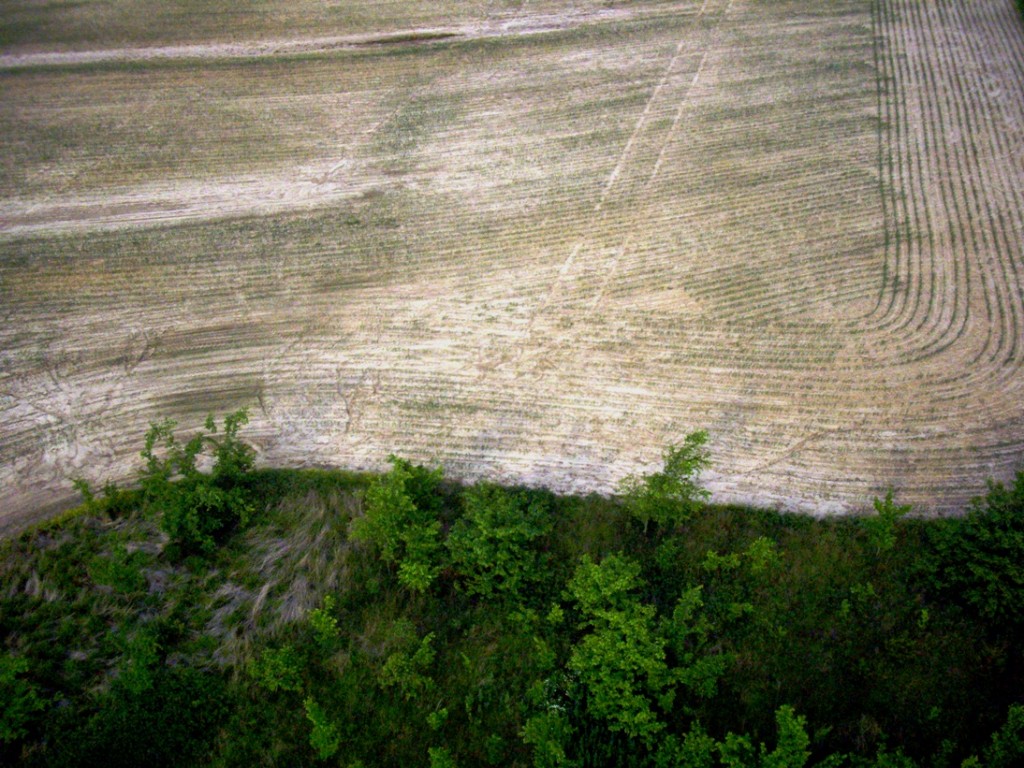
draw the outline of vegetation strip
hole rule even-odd
[[[240,411],[184,440],[169,421],[152,425],[146,437],[137,491],[109,485],[98,496],[80,482],[86,501],[77,514],[5,542],[0,550],[0,758],[6,766],[229,766],[278,765],[401,766],[701,766],[707,768],[910,768],[932,766],[1012,768],[1024,757],[1023,651],[1017,641],[1024,626],[1024,472],[1009,489],[994,483],[963,519],[918,521],[889,493],[864,517],[825,521],[746,508],[707,506],[700,476],[710,463],[703,431],[666,450],[661,470],[627,479],[616,498],[557,496],[545,491],[450,483],[436,470],[395,458],[384,475],[251,469],[252,449],[239,434],[247,415]]]

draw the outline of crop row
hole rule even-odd
[[[0,238],[0,481],[0,507],[41,499],[77,470],[108,477],[129,473],[146,420],[173,415],[195,422],[209,411],[250,405],[256,439],[269,461],[376,467],[389,451],[445,463],[453,473],[607,491],[621,474],[655,461],[663,445],[700,426],[712,431],[716,464],[712,487],[726,498],[752,498],[825,511],[852,504],[899,480],[908,500],[954,509],[986,472],[1004,472],[1019,452],[1021,295],[1021,136],[1013,131],[1024,79],[997,1],[964,5],[888,0],[761,4],[708,0],[657,20],[596,24],[555,34],[303,59],[143,67],[153,111],[175,136],[192,119],[194,146],[156,151],[132,143],[147,123],[118,66],[81,72],[81,92],[67,92],[65,72],[3,74],[7,199],[39,206],[37,232]],[[211,186],[247,178],[268,201],[141,227],[60,221],[60,206],[184,194],[190,176]],[[207,113],[174,116],[201,75],[215,92]],[[61,183],[36,175],[47,141],[61,166],[79,173]],[[118,169],[104,168],[104,126],[126,147]],[[321,178],[324,192],[296,205],[296,175]],[[75,120],[80,133],[56,138],[32,129]],[[39,212],[50,212],[68,231],[56,235]]]
[[[1019,136],[999,125],[996,112],[1005,109],[984,85],[997,75],[1004,76],[999,87],[1020,91],[1020,75],[991,67],[993,49],[1012,59],[1012,46],[1021,44],[1019,27],[995,15],[998,3],[961,4],[876,3],[876,22],[879,26],[880,96],[890,110],[884,123],[886,152],[880,158],[887,217],[887,277],[875,315],[877,326],[903,348],[908,362],[952,349],[964,334],[987,337],[967,368],[999,367],[1017,358],[1021,319],[1019,267],[1012,255],[1021,246]],[[984,34],[964,34],[967,29],[982,30]]]

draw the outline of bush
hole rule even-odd
[[[322,607],[314,609],[309,615],[309,621],[317,644],[323,651],[330,651],[340,636],[337,618],[333,614],[336,599],[331,595],[325,595]]]
[[[140,692],[118,685],[98,700],[95,713],[82,721],[71,708],[51,722],[46,764],[53,766],[102,766],[116,768],[194,766],[201,756],[209,754],[210,743],[227,713],[224,683],[218,676],[192,669],[158,667],[153,671],[151,688]]]
[[[123,543],[114,544],[111,554],[94,557],[88,567],[88,573],[93,582],[99,585],[110,587],[119,592],[127,594],[143,592],[148,585],[140,564],[145,560],[145,556],[140,553],[128,553],[127,549]]]
[[[697,484],[697,476],[710,465],[707,449],[708,432],[701,430],[687,436],[681,446],[671,446],[666,449],[663,458],[664,466],[662,471],[642,477],[629,476],[620,484],[620,492],[629,513],[643,524],[645,532],[651,521],[662,528],[679,525],[704,506],[711,494]]]
[[[522,729],[521,736],[524,742],[533,747],[533,760],[534,768],[569,768],[578,765],[577,761],[570,760],[565,752],[574,730],[565,714],[552,707],[545,711],[528,719]]]
[[[468,593],[489,597],[501,595],[518,596],[528,583],[540,578],[542,571],[535,542],[550,532],[552,524],[548,505],[542,499],[532,499],[524,493],[513,493],[494,485],[481,484],[468,489],[463,496],[465,514],[455,525],[446,543],[455,569],[464,579]]]
[[[432,747],[428,749],[429,768],[456,768],[456,763],[452,757],[448,749],[443,747]]]
[[[287,645],[279,649],[266,649],[259,658],[251,662],[248,668],[249,674],[258,685],[270,692],[283,691],[297,692],[301,690],[302,684],[302,660],[292,646]]]
[[[938,582],[941,589],[952,592],[986,619],[1012,627],[1020,627],[1024,622],[1024,472],[1018,472],[1012,487],[1008,489],[1001,483],[990,482],[988,493],[983,497],[974,500],[969,514],[962,519],[935,529],[933,536],[939,560]]]
[[[1010,707],[1008,713],[1006,722],[997,732],[993,734],[990,742],[984,752],[984,765],[988,768],[1007,768],[1024,765],[1024,705],[1017,704]]]
[[[373,482],[365,494],[365,515],[352,521],[350,535],[354,540],[373,544],[384,562],[398,564],[398,580],[412,591],[425,592],[440,573],[441,538],[441,524],[438,517],[442,501],[437,489],[441,480],[441,469],[429,470],[393,456],[389,456],[393,469]]]
[[[305,699],[304,704],[306,715],[312,726],[309,739],[310,745],[320,760],[327,760],[337,752],[341,744],[341,737],[336,727],[328,718],[324,710],[312,697]]]
[[[24,659],[3,652],[0,656],[0,699],[3,703],[0,713],[0,743],[10,743],[22,738],[27,734],[27,727],[34,714],[46,705],[38,695],[36,686],[21,676],[28,671],[28,662]]]
[[[82,509],[86,514],[95,515],[105,515],[112,519],[123,517],[134,511],[139,501],[137,492],[121,488],[112,482],[108,482],[103,486],[101,498],[96,496],[88,482],[81,478],[75,478],[72,485],[83,497]]]
[[[590,630],[573,649],[568,666],[586,689],[588,710],[597,718],[606,721],[610,732],[621,732],[650,746],[656,734],[665,727],[652,707],[655,700],[664,708],[671,706],[673,680],[666,662],[665,641],[655,626],[655,607],[640,603],[636,593],[642,585],[639,565],[627,558],[615,554],[595,565],[589,558],[582,561],[568,585],[568,592],[575,600],[583,617],[582,626]]]
[[[243,409],[225,417],[223,438],[215,438],[216,428],[212,415],[205,423],[206,434],[197,433],[183,445],[177,442],[173,431],[177,423],[171,420],[152,424],[146,435],[142,456],[146,462],[142,475],[142,491],[148,507],[161,513],[161,527],[184,554],[211,554],[224,534],[238,526],[245,526],[255,509],[243,481],[254,464],[255,451],[237,437],[238,430],[248,422],[247,411]],[[202,473],[197,466],[199,457],[212,448],[213,468],[209,475]],[[158,444],[163,455],[157,455]]]
[[[433,644],[435,637],[432,632],[423,637],[413,653],[409,654],[401,651],[391,654],[387,659],[379,675],[379,681],[382,687],[388,689],[393,688],[398,690],[407,702],[431,690],[435,683],[428,673],[429,667],[433,664],[436,654]]]
[[[877,514],[869,517],[860,518],[860,522],[867,532],[871,544],[875,547],[876,554],[892,550],[896,543],[896,526],[899,520],[911,511],[911,505],[896,505],[894,498],[894,491],[890,489],[883,500],[876,497],[872,503]]]

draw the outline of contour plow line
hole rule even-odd
[[[1021,267],[1013,255],[1021,251],[1024,228],[1024,169],[1020,161],[1021,137],[1001,129],[991,117],[993,101],[984,91],[990,54],[974,37],[963,34],[964,28],[980,28],[1024,46],[1020,24],[999,24],[995,17],[982,24],[966,24],[957,13],[983,12],[999,3],[981,3],[968,9],[946,3],[923,4],[914,0],[880,0],[874,5],[881,23],[879,60],[900,62],[893,74],[880,72],[880,81],[892,82],[884,94],[900,115],[882,136],[888,146],[881,149],[883,180],[883,206],[889,210],[884,293],[889,293],[888,303],[880,302],[865,329],[882,337],[896,363],[904,365],[926,364],[933,358],[954,354],[963,360],[958,377],[970,382],[1015,373],[1022,365],[1020,335],[1024,332]],[[1024,72],[1003,80],[1003,86],[1012,90],[996,108],[1011,125],[1024,119]],[[902,222],[892,217],[893,201],[904,209]]]

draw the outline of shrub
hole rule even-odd
[[[1010,707],[1006,722],[991,738],[983,753],[983,760],[974,755],[963,762],[962,768],[1012,768],[1024,764],[1024,705],[1017,704]]]
[[[873,505],[877,515],[860,518],[861,525],[866,529],[869,539],[877,554],[887,551],[892,550],[896,542],[896,525],[899,520],[911,511],[911,505],[896,505],[894,499],[894,491],[890,489],[883,500],[874,498]]]
[[[517,595],[529,582],[539,578],[541,570],[538,553],[534,547],[536,541],[551,531],[551,520],[548,506],[539,498],[532,499],[524,493],[513,493],[493,485],[481,484],[468,489],[463,496],[465,514],[455,525],[446,543],[451,555],[452,563],[457,572],[465,578],[468,593],[489,597],[500,595]]]
[[[775,713],[777,729],[777,747],[770,751],[764,743],[756,752],[748,736],[729,733],[726,738],[715,747],[721,758],[721,765],[731,768],[804,768],[810,757],[810,739],[806,731],[806,718],[796,715],[792,707],[783,705]]]
[[[28,671],[28,662],[23,658],[13,656],[4,652],[0,657],[0,701],[4,702],[0,710],[0,744],[13,742],[27,735],[27,726],[34,714],[46,705],[39,696],[35,685],[20,676]]]
[[[81,478],[75,478],[72,485],[83,497],[82,509],[86,514],[95,515],[105,515],[113,519],[123,517],[131,513],[135,508],[138,502],[138,494],[132,490],[120,488],[113,482],[108,482],[103,486],[101,498],[96,496],[88,482]]]
[[[412,591],[425,592],[440,572],[441,543],[440,538],[441,524],[438,517],[442,502],[437,490],[441,477],[441,469],[429,470],[393,456],[389,456],[393,469],[375,480],[366,492],[364,516],[352,520],[350,535],[354,540],[373,544],[384,562],[398,564],[398,580]]]
[[[160,660],[160,648],[156,633],[147,627],[134,632],[131,637],[123,642],[123,654],[119,670],[118,684],[132,694],[139,695],[149,691],[154,685],[154,669]]]
[[[151,687],[139,693],[124,686],[115,686],[98,701],[96,711],[84,719],[76,717],[73,707],[63,711],[49,723],[49,741],[46,764],[52,766],[102,766],[118,768],[193,766],[210,753],[210,744],[228,711],[224,684],[219,676],[184,667],[173,668],[157,667],[152,674]]]
[[[434,682],[427,672],[435,658],[436,652],[432,644],[435,636],[432,632],[423,637],[415,651],[411,654],[399,651],[390,655],[383,666],[379,678],[382,688],[395,688],[400,692],[405,700],[409,701],[434,688]]]
[[[810,757],[810,739],[806,731],[807,722],[805,717],[796,715],[792,707],[783,705],[776,712],[776,721],[778,729],[777,747],[769,753],[765,745],[761,744],[761,768],[803,768]]]
[[[429,768],[456,768],[456,763],[452,757],[448,749],[443,747],[432,747],[428,749]]]
[[[325,595],[322,607],[314,609],[309,615],[309,621],[317,643],[323,650],[329,651],[340,636],[337,618],[333,614],[336,599],[331,595]]]
[[[568,664],[587,691],[587,705],[593,716],[606,721],[611,732],[619,731],[650,746],[655,735],[665,727],[651,706],[653,698],[666,707],[671,705],[671,693],[668,689],[671,678],[665,659],[665,639],[658,634],[654,621],[655,607],[640,604],[635,592],[641,586],[639,565],[625,557],[612,555],[598,565],[586,558],[581,562],[568,586],[569,593],[576,601],[583,616],[583,626],[590,629],[572,651]]]
[[[962,519],[936,529],[933,535],[939,560],[938,580],[940,588],[953,592],[986,619],[1013,627],[1024,625],[1024,472],[1018,472],[1012,487],[1007,489],[1002,483],[990,482],[988,493],[983,497],[974,500],[969,514]]]
[[[89,576],[96,584],[110,587],[119,592],[127,594],[143,592],[147,584],[146,578],[140,566],[145,556],[138,553],[128,553],[127,549],[123,543],[118,543],[113,547],[112,552],[108,555],[94,557],[88,568]]]
[[[255,683],[270,692],[283,691],[297,692],[301,689],[302,681],[301,676],[302,666],[300,657],[292,646],[287,645],[279,649],[265,649],[260,657],[249,664],[248,670]]]
[[[528,719],[521,732],[522,739],[527,744],[533,746],[533,768],[568,768],[578,765],[577,761],[570,760],[565,752],[574,730],[565,714],[552,707],[545,711]]]
[[[243,482],[254,463],[255,451],[237,437],[238,430],[249,421],[244,409],[224,417],[224,436],[216,438],[216,426],[212,416],[207,419],[204,432],[197,433],[182,446],[174,436],[175,421],[169,420],[152,424],[146,435],[142,456],[146,462],[142,475],[142,491],[148,506],[161,514],[161,527],[184,554],[196,553],[209,554],[215,549],[219,538],[236,526],[245,526],[255,509]],[[212,452],[213,468],[208,476],[198,469],[198,460],[209,448]],[[162,456],[156,453],[159,445]]]
[[[662,527],[674,526],[682,523],[703,507],[711,493],[697,485],[698,474],[711,465],[707,450],[708,432],[701,430],[687,436],[681,446],[668,446],[663,457],[663,471],[642,477],[628,476],[620,485],[620,494],[629,513],[643,524],[645,532],[650,522]]]
[[[323,760],[329,759],[339,750],[341,739],[336,727],[328,718],[324,710],[312,697],[305,698],[304,705],[307,718],[310,722],[312,727],[309,738],[310,745],[317,754],[318,759]]]

